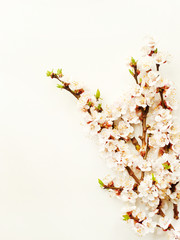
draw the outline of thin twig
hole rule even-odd
[[[131,177],[133,177],[133,178],[136,182],[139,186],[140,185],[140,181],[136,176],[132,169],[128,166],[125,167]]]
[[[79,99],[81,94],[85,91],[82,89],[80,89],[77,91],[76,92],[72,90],[69,86],[69,84],[60,79],[60,78],[57,74],[53,73],[51,74],[51,78],[55,78],[64,85],[63,86],[62,88],[71,93],[75,98]]]
[[[144,158],[145,159],[147,159],[148,153],[150,149],[149,144],[149,135],[147,138],[146,151]]]
[[[165,103],[164,100],[163,94],[163,90],[161,89],[159,92],[160,94],[162,107],[165,109],[167,108]]]
[[[178,206],[177,204],[173,204],[174,218],[174,219],[178,220],[179,219],[179,215]]]
[[[137,76],[138,78],[137,65],[135,65],[134,67],[133,65],[134,71],[134,77],[137,84],[138,84],[138,80]]]
[[[147,128],[146,123],[147,115],[149,111],[149,106],[147,106],[144,110],[142,107],[142,139],[141,137],[142,141],[142,147],[143,149],[146,145],[146,136]]]
[[[159,71],[160,65],[161,64],[156,64],[157,71]]]
[[[138,152],[140,150],[140,146],[136,138],[134,136],[131,140],[132,143],[135,147]]]

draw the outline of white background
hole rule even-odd
[[[22,0],[10,1],[1,1],[0,26],[1,33],[0,42],[0,142],[1,149],[0,154],[0,240],[99,240],[122,239],[135,240],[139,239],[127,224],[121,221],[120,209],[124,206],[118,200],[109,198],[108,194],[100,189],[97,182],[97,178],[102,178],[108,171],[104,163],[98,156],[98,147],[84,136],[80,123],[80,116],[76,106],[76,101],[71,95],[56,88],[56,81],[46,77],[45,71],[62,67],[77,80],[83,81],[95,92],[97,88],[101,89],[102,96],[107,101],[112,102],[120,96],[121,92],[126,91],[133,81],[126,66],[126,57],[131,56],[136,57],[139,53],[143,37],[147,34],[155,35],[159,40],[161,48],[168,50],[174,57],[172,64],[164,66],[163,73],[176,83],[179,101],[180,89],[179,75],[180,67],[180,0],[138,0],[134,1],[80,0],[34,0],[28,1]],[[162,239],[159,237],[147,236],[142,240]]]

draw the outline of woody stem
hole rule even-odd
[[[138,80],[137,76],[138,78],[137,65],[135,65],[134,67],[133,65],[134,71],[134,78],[137,84],[138,84]]]
[[[135,180],[138,185],[140,184],[140,181],[136,176],[133,171],[129,166],[127,166],[125,167],[130,176]]]
[[[53,73],[51,74],[51,78],[55,78],[60,82],[63,84],[63,89],[64,89],[69,92],[77,99],[81,98],[80,97],[80,93],[75,93],[69,86],[69,84],[68,84],[62,80],[60,78],[57,74]]]

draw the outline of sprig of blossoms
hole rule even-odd
[[[110,174],[101,180],[98,180],[101,187],[119,199],[129,203],[129,207],[122,214],[123,220],[131,223],[135,231],[140,235],[144,235],[154,232],[156,228],[160,228],[164,231],[167,231],[171,240],[180,239],[180,232],[173,227],[172,219],[167,216],[167,212],[172,204],[174,219],[178,220],[179,216],[178,205],[180,197],[180,129],[177,124],[174,116],[174,112],[177,108],[176,95],[174,86],[172,82],[162,76],[160,70],[162,65],[166,64],[170,58],[169,54],[160,51],[154,38],[149,38],[142,49],[143,51],[142,57],[138,59],[131,57],[128,63],[130,75],[135,79],[132,89],[112,105],[105,104],[101,96],[99,89],[93,94],[78,83],[71,80],[63,76],[62,69],[58,69],[56,73],[53,71],[48,71],[47,76],[57,79],[60,83],[56,86],[71,93],[78,101],[77,103],[82,115],[84,125],[89,134],[97,138],[102,158],[106,161],[108,166],[111,170]]]

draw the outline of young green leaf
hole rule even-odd
[[[102,109],[102,104],[98,104],[98,108],[97,106],[98,110],[100,110]]]
[[[162,164],[165,170],[169,170],[171,167],[171,165],[166,164],[168,163],[164,163]]]
[[[124,215],[123,214],[123,219],[124,221],[128,221],[130,218],[128,214]]]
[[[157,53],[158,49],[156,48],[154,51],[154,53]]]
[[[136,65],[136,62],[134,58],[132,57],[131,56],[131,61],[132,65]]]
[[[157,182],[157,181],[155,177],[153,172],[152,174],[152,181]]]
[[[60,84],[57,84],[57,88],[61,88],[60,89],[64,88],[64,86]]]
[[[57,75],[62,75],[62,69],[58,69],[57,71]]]
[[[130,73],[133,77],[134,75],[134,74],[130,68],[129,70]]]
[[[102,187],[104,187],[104,183],[99,179],[98,180],[99,185],[100,183],[100,187],[104,188]]]
[[[53,69],[52,71],[47,71],[46,74],[48,77],[51,76],[52,72],[53,74]]]
[[[88,103],[89,108],[90,107],[94,106],[93,105],[93,104],[90,100]]]
[[[140,78],[139,81],[139,83],[142,83],[142,78]]]
[[[100,93],[99,89],[97,89],[96,94],[95,96],[97,100],[100,98]]]

